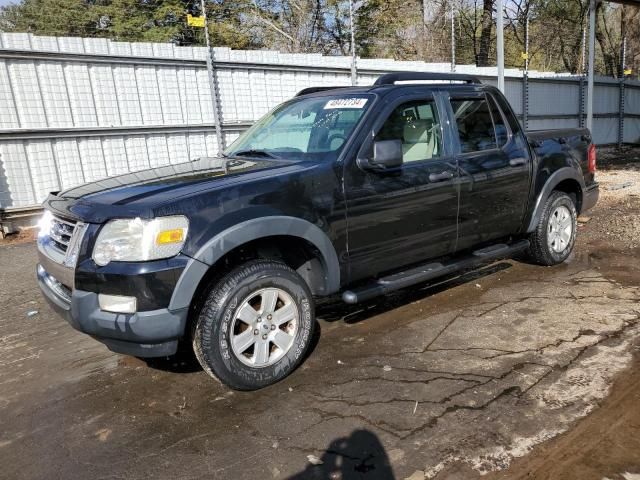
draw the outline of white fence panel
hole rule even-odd
[[[616,143],[618,131],[618,118],[594,118],[592,132],[595,143],[602,144],[609,144]]]
[[[0,129],[6,129],[19,128],[20,126],[15,100],[15,96],[10,81],[8,68],[5,62],[0,62],[0,113]]]
[[[32,205],[38,203],[32,182],[32,173],[29,168],[29,162],[23,142],[0,142],[0,158],[2,161],[2,170],[0,171],[4,176],[3,180],[0,184],[6,185],[7,190],[2,193],[3,205]]]
[[[0,41],[0,209],[29,206],[41,202],[49,192],[119,174],[216,155],[218,150],[215,132],[214,104],[206,66],[207,50],[201,47],[179,47],[171,44],[114,42],[107,39],[51,37],[1,33]],[[351,83],[350,58],[260,51],[235,51],[228,48],[215,48],[217,104],[225,143],[231,144],[242,130],[277,105],[309,86],[345,86]],[[585,119],[579,78],[531,71],[528,87],[527,124],[530,129],[576,127]],[[616,80],[597,79],[594,106],[594,138],[597,143],[614,143],[618,141],[620,86]],[[381,73],[389,71],[450,71],[447,63],[402,62],[386,59],[359,59],[358,85],[371,85]],[[625,88],[625,107],[624,142],[640,142],[640,83],[630,83]],[[524,120],[525,99],[522,72],[506,69],[505,94],[517,115]],[[485,83],[496,85],[496,68],[459,65],[456,71],[480,76]]]
[[[85,181],[89,182],[98,180],[108,176],[107,165],[101,138],[77,138],[77,143],[83,169],[85,176]],[[46,196],[46,192],[39,192],[38,202],[42,202]]]
[[[624,133],[624,143],[640,143],[640,118],[633,118],[625,120]]]
[[[529,114],[534,117],[537,115],[578,115],[579,105],[579,90],[576,86],[576,82],[560,81],[551,83],[549,82],[531,81],[529,88]]]
[[[58,161],[58,167],[60,172],[61,188],[65,189],[85,182],[85,176],[76,139],[62,139],[53,141],[54,154]]]

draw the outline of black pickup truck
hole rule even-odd
[[[440,276],[471,268],[519,253],[544,266],[566,261],[575,243],[577,215],[595,205],[599,191],[595,179],[595,149],[588,129],[524,132],[503,94],[468,75],[405,73],[382,75],[372,87],[311,87],[273,110],[238,138],[220,157],[146,170],[87,184],[47,197],[38,241],[39,259],[36,277],[45,296],[73,327],[94,337],[113,351],[143,357],[166,356],[176,353],[179,342],[190,342],[205,371],[235,389],[252,390],[271,384],[291,373],[304,358],[315,328],[314,299],[340,293],[343,301],[352,304]]]

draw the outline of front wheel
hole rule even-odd
[[[304,358],[310,344],[315,324],[313,300],[307,285],[299,275],[285,264],[266,260],[256,260],[241,265],[222,278],[210,291],[205,304],[196,320],[193,337],[193,346],[195,354],[205,371],[232,388],[240,390],[255,390],[277,382],[292,372]]]
[[[559,191],[554,191],[546,201],[543,212],[535,231],[529,237],[530,242],[529,257],[538,264],[550,266],[562,263],[570,255],[575,243],[577,228],[577,214],[574,202],[566,193]]]

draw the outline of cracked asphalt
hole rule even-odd
[[[33,244],[0,246],[0,479],[140,479],[144,478],[189,479],[376,479],[473,478],[489,472],[518,476],[518,457],[535,456],[540,444],[569,431],[593,416],[609,395],[613,381],[623,382],[640,343],[640,251],[620,238],[608,239],[601,229],[611,207],[622,208],[629,222],[638,222],[639,200],[608,198],[604,189],[604,199],[580,228],[576,253],[562,266],[546,268],[508,260],[436,284],[424,285],[355,307],[328,301],[318,307],[321,332],[307,361],[291,376],[275,386],[253,393],[232,392],[209,378],[189,357],[149,362],[114,354],[92,339],[73,330],[50,311],[37,290],[34,275],[36,256]],[[612,477],[635,467],[640,474],[640,445],[636,429],[626,437],[627,454],[607,471],[595,467],[580,478]]]

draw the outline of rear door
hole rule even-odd
[[[453,250],[456,236],[458,197],[457,174],[453,153],[450,147],[450,129],[444,128],[442,121],[447,116],[442,114],[448,107],[441,97],[429,93],[418,96],[404,96],[387,104],[367,130],[368,134],[358,154],[359,158],[371,158],[374,140],[401,140],[403,148],[403,165],[383,172],[362,169],[354,157],[345,166],[344,185],[347,204],[349,262],[352,281],[371,276],[449,253]]]
[[[460,176],[460,194],[459,229],[457,249],[460,250],[518,233],[520,229],[528,195],[530,178],[530,157],[521,136],[514,133],[492,94],[482,92],[451,93],[451,113],[454,126],[458,165]]]

